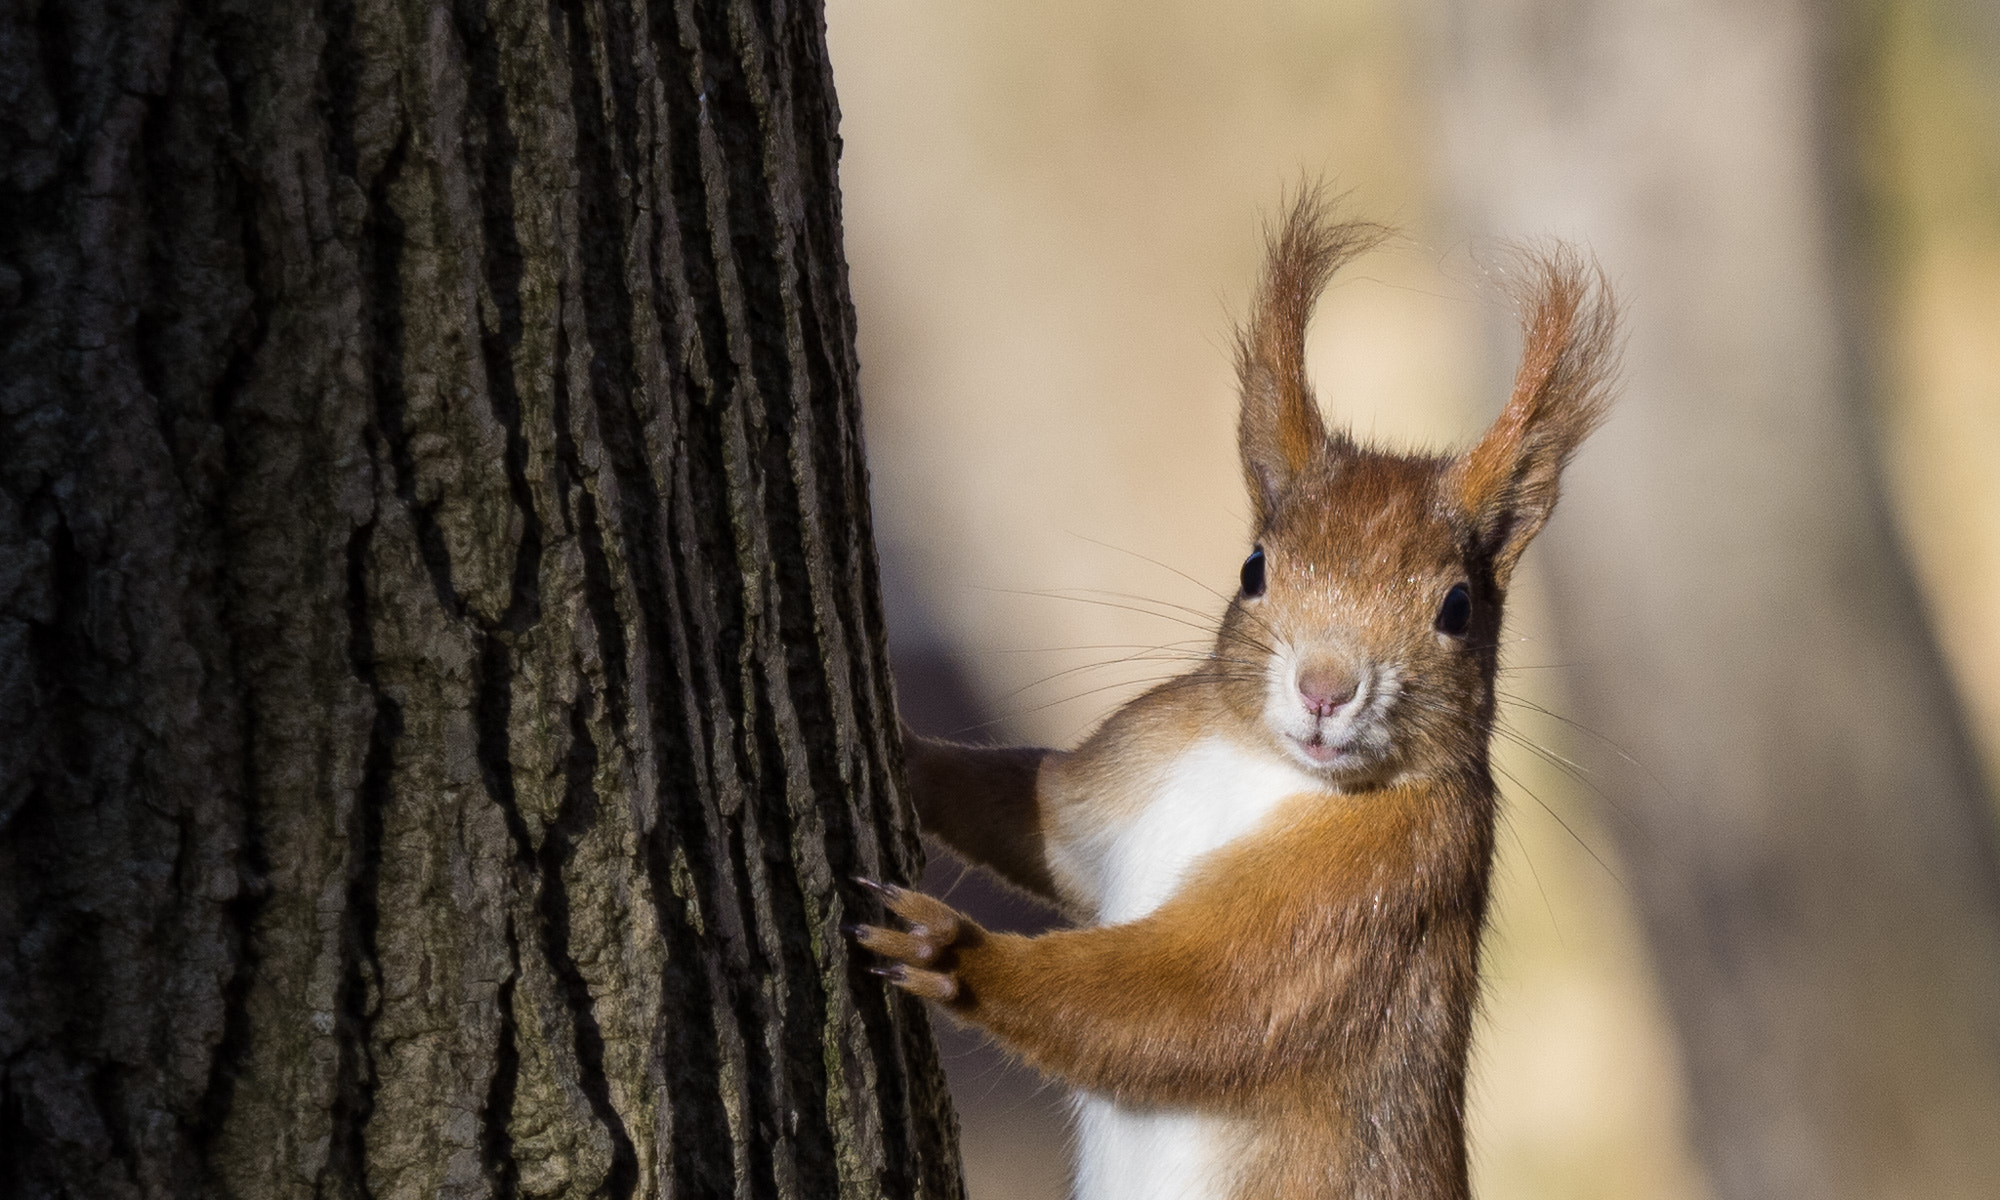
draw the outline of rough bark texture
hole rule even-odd
[[[852,874],[907,878],[920,856],[900,787],[857,418],[852,318],[840,245],[835,112],[818,5],[742,0],[314,0],[24,0],[0,14],[0,999],[0,1196],[959,1196],[952,1122],[922,1012],[858,971],[837,928],[855,909]]]
[[[1632,881],[1683,1038],[1700,1142],[1723,1198],[1990,1198],[2000,1173],[2000,871],[1980,774],[1890,523],[1869,447],[1866,281],[1841,160],[1849,143],[1830,69],[1837,5],[1691,0],[1655,5],[1514,0],[1452,4],[1451,57],[1443,73],[1460,194],[1480,232],[1550,230],[1591,242],[1630,303],[1626,385],[1616,413],[1570,474],[1569,515],[1549,531],[1565,641],[1556,658],[1577,663],[1573,708],[1644,767],[1610,767]]]

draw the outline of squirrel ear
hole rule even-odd
[[[1246,479],[1260,528],[1272,517],[1289,485],[1320,453],[1350,448],[1344,436],[1329,438],[1306,378],[1304,356],[1305,332],[1319,294],[1339,266],[1382,241],[1390,231],[1369,223],[1333,221],[1323,185],[1308,185],[1292,200],[1280,225],[1267,233],[1266,261],[1249,320],[1236,330],[1236,363],[1241,399],[1239,442]]]
[[[1584,438],[1603,419],[1618,359],[1618,311],[1601,268],[1588,256],[1564,244],[1522,252],[1523,270],[1516,292],[1523,310],[1524,352],[1509,402],[1479,443],[1453,462],[1450,481],[1484,551],[1491,554],[1497,581],[1506,582],[1526,546],[1547,520],[1557,500],[1560,474]]]

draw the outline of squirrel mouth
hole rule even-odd
[[[1346,751],[1343,747],[1329,744],[1322,740],[1317,732],[1308,739],[1292,738],[1295,744],[1305,756],[1318,765],[1331,765],[1341,758]]]

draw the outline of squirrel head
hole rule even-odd
[[[1523,312],[1524,353],[1511,398],[1477,444],[1457,456],[1390,453],[1326,430],[1304,373],[1305,331],[1317,297],[1337,267],[1387,236],[1377,225],[1331,221],[1320,191],[1302,193],[1269,239],[1267,261],[1250,318],[1238,331],[1239,441],[1257,532],[1216,648],[1231,707],[1290,759],[1346,787],[1442,774],[1483,762],[1490,728],[1503,600],[1513,568],[1554,507],[1565,463],[1604,413],[1617,354],[1617,312],[1601,272],[1585,255],[1560,245],[1522,253],[1517,297]]]

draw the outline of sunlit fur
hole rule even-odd
[[[1082,1094],[1080,1197],[1467,1197],[1463,1116],[1465,1073],[1493,846],[1495,791],[1487,762],[1502,604],[1514,564],[1555,503],[1561,468],[1602,413],[1614,359],[1615,311],[1596,268],[1563,247],[1522,256],[1525,352],[1512,397],[1482,441],[1459,457],[1385,454],[1326,431],[1304,377],[1304,333],[1314,297],[1340,262],[1380,240],[1375,227],[1332,222],[1318,193],[1307,192],[1274,231],[1258,299],[1238,339],[1242,459],[1269,581],[1263,595],[1230,602],[1205,662],[1120,708],[1075,751],[973,748],[908,737],[910,787],[924,825],[963,855],[1065,908],[1080,927],[1032,938],[989,933],[933,897],[890,887],[882,899],[909,926],[856,931],[897,985],[938,1002]],[[1472,596],[1472,622],[1461,638],[1436,630],[1439,604],[1462,581]]]

